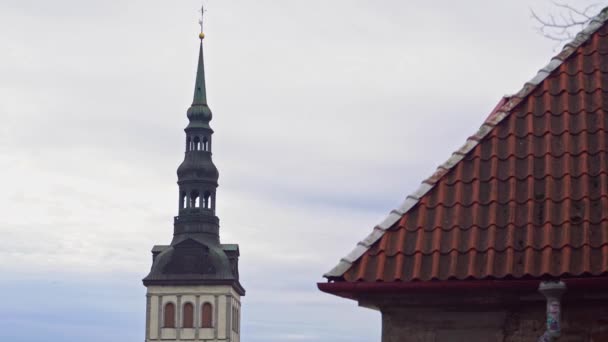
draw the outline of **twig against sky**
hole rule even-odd
[[[554,41],[560,45],[574,38],[576,33],[584,28],[592,19],[596,9],[602,3],[594,3],[582,9],[578,9],[566,3],[551,1],[556,8],[558,13],[549,13],[545,15],[540,15],[537,11],[530,9],[531,15],[533,19],[538,25],[537,29],[540,34],[549,39]]]

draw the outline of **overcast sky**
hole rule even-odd
[[[309,0],[207,0],[205,52],[209,103],[214,115],[214,160],[219,169],[218,212],[222,242],[241,244],[241,280],[248,293],[243,299],[243,341],[363,342],[380,340],[380,314],[316,290],[316,282],[377,223],[472,134],[503,95],[515,92],[555,55],[555,44],[537,34],[528,8],[547,13],[550,1],[409,1]],[[197,12],[201,1],[115,0],[97,1],[67,0],[5,0],[0,2],[0,191],[0,341],[128,342],[144,340],[145,289],[141,283],[151,264],[151,246],[171,242],[173,217],[177,212],[176,168],[183,158],[185,113],[192,100],[198,44]],[[593,1],[570,1],[581,7]]]

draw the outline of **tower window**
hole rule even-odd
[[[190,207],[193,208],[198,208],[200,205],[200,199],[199,192],[196,190],[195,190],[191,192],[190,197]]]
[[[213,327],[213,321],[212,308],[213,308],[211,304],[207,302],[203,304],[202,308],[201,323],[201,327],[204,328],[209,328]]]
[[[192,304],[190,303],[186,303],[183,308],[183,322],[182,327],[185,328],[193,328],[194,324],[194,308]]]
[[[209,142],[207,137],[203,137],[202,144],[204,152],[205,151],[209,151]]]
[[[198,151],[199,150],[201,149],[201,142],[199,138],[200,137],[195,137],[194,140],[194,149]]]
[[[186,208],[187,200],[186,202],[187,197],[185,192],[182,192],[180,195],[180,202],[179,207],[183,209],[184,208]]]
[[[192,148],[192,142],[190,137],[188,136],[186,140],[186,150],[187,152],[191,150]]]
[[[175,328],[175,305],[172,303],[168,303],[164,306],[163,323],[163,327],[166,328]]]
[[[209,209],[212,208],[211,201],[211,197],[212,199],[211,193],[208,191],[206,191],[203,198],[203,206],[205,209]]]

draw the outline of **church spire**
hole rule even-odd
[[[173,237],[169,245],[155,245],[152,250],[152,267],[142,283],[147,287],[146,320],[146,342],[155,342],[167,338],[177,342],[203,342],[214,336],[217,341],[240,342],[240,297],[246,293],[239,281],[238,261],[240,253],[238,244],[225,244],[220,242],[219,219],[216,214],[216,197],[219,173],[212,160],[212,137],[214,133],[209,124],[212,117],[207,101],[204,69],[202,21],[201,26],[199,56],[193,101],[187,112],[188,124],[185,130],[185,151],[183,161],[177,169],[178,198],[178,210],[173,223]]]
[[[205,9],[201,6],[201,16],[199,20],[200,28],[199,39],[200,37],[200,46],[198,63],[194,95],[193,101],[193,105],[195,104],[206,105],[207,103],[206,93],[205,76],[204,66],[203,45],[203,41],[205,37],[203,26],[203,21]]]
[[[195,84],[193,100],[192,104],[187,113],[189,118],[200,119],[207,122],[211,120],[212,114],[207,104],[204,61],[203,42],[205,35],[203,31],[203,24],[204,6],[201,9],[201,17],[199,20],[201,30],[199,34],[200,43],[198,63]]]
[[[185,129],[186,137],[185,159],[178,168],[179,202],[179,211],[175,221],[174,234],[174,242],[193,237],[204,239],[209,243],[219,244],[219,220],[215,214],[216,204],[216,193],[218,185],[219,173],[212,160],[212,139],[213,131],[209,124],[212,118],[212,113],[207,103],[203,51],[203,40],[205,36],[202,30],[202,19],[198,21],[201,25],[199,57],[195,83],[193,102],[187,112],[189,123]],[[205,13],[202,8],[201,13]]]
[[[206,105],[207,103],[206,91],[205,78],[204,61],[203,52],[203,44],[204,34],[202,31],[199,35],[200,39],[200,46],[195,86],[193,101],[192,105]]]

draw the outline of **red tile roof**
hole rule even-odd
[[[364,282],[380,282],[479,279],[524,279],[528,278],[608,275],[608,33],[607,14],[603,13],[517,94],[492,113],[476,134],[412,195],[382,223],[325,277],[333,281]]]

